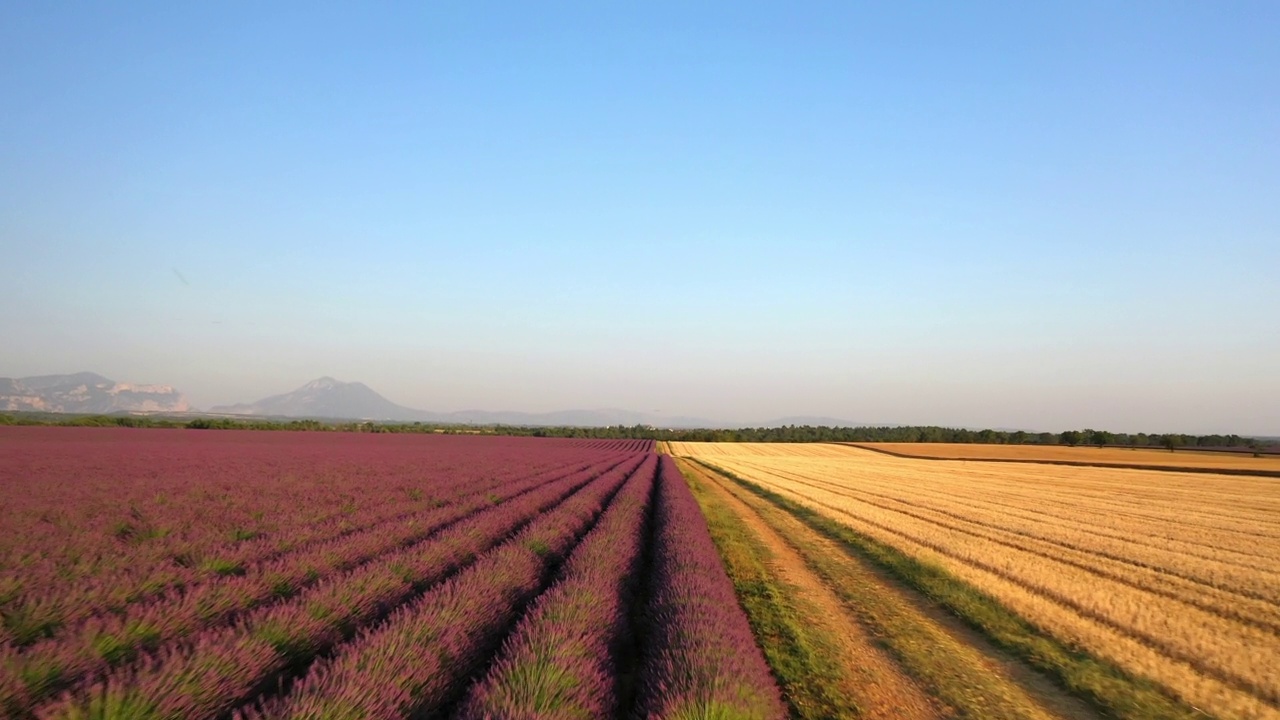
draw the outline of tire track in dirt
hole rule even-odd
[[[888,647],[887,631],[851,609],[805,559],[804,550],[789,537],[799,537],[807,548],[842,558],[852,580],[871,586],[896,606],[898,612],[915,616],[913,620],[927,624],[940,641],[938,653],[955,654],[971,666],[980,667],[1014,706],[1022,706],[1022,716],[1066,720],[1097,720],[1100,716],[1085,702],[1068,694],[1044,676],[1002,652],[942,608],[849,556],[843,548],[804,525],[801,521],[727,479],[693,462],[681,461],[682,468],[712,489],[773,552],[779,576],[802,593],[806,602],[819,609],[827,631],[848,650],[851,668],[861,687],[856,689],[859,705],[867,709],[866,718],[930,718],[958,716],[985,716],[980,703],[970,709],[949,707],[928,692],[927,684],[913,678]]]
[[[848,615],[838,598],[806,564],[802,556],[752,510],[723,486],[718,478],[696,465],[681,463],[683,472],[694,476],[743,522],[749,531],[762,541],[771,555],[769,569],[785,584],[795,591],[808,610],[805,620],[815,622],[814,630],[832,642],[844,656],[853,660],[842,668],[845,679],[842,689],[854,698],[864,717],[873,719],[932,720],[949,717],[953,714],[925,692],[908,676],[858,621]]]

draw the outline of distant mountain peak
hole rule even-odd
[[[210,412],[253,416],[408,421],[421,420],[424,413],[395,404],[360,382],[343,382],[329,376],[323,376],[305,384],[294,391],[265,398],[256,402],[214,407]]]

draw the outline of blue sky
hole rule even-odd
[[[617,407],[746,422],[799,413],[878,423],[1280,434],[1280,5],[1268,2],[854,3],[332,3],[101,4],[13,2],[0,7],[0,248],[5,289],[0,322],[0,376],[93,370],[121,380],[175,384],[201,407],[282,392],[320,375],[364,381],[397,402],[430,410]]]

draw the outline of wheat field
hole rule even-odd
[[[1268,478],[1022,463],[923,460],[893,457],[849,446],[810,444],[671,443],[672,454],[697,458],[810,506],[862,533],[943,568],[986,593],[1043,630],[1139,676],[1150,678],[1184,701],[1217,717],[1280,719],[1280,481]]]
[[[1270,473],[1280,472],[1280,456],[1270,455],[1255,457],[1249,452],[1215,452],[1180,449],[1175,452],[1153,448],[1136,448],[1048,445],[953,443],[885,443],[850,443],[850,445],[915,457],[940,459],[979,460],[985,459],[1065,462],[1110,465],[1136,465],[1202,469],[1207,470],[1218,469]]]

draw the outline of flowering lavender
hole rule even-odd
[[[552,471],[497,487],[482,486],[441,507],[421,510],[415,515],[392,523],[384,523],[293,555],[249,568],[245,576],[228,576],[152,602],[131,606],[121,613],[90,618],[73,633],[66,633],[28,648],[5,664],[4,675],[41,678],[43,673],[32,675],[30,668],[58,667],[58,684],[67,685],[92,674],[100,674],[142,652],[208,627],[226,623],[255,608],[290,597],[334,575],[412,546],[451,524],[491,506],[517,498],[546,484]],[[27,682],[23,694],[29,702],[44,697],[57,685]],[[586,478],[618,463],[615,459],[588,467],[569,477]]]
[[[537,595],[548,571],[570,550],[622,484],[626,476],[612,472],[587,486],[559,507],[539,517],[519,534],[412,604],[396,611],[384,624],[362,634],[332,660],[322,663],[291,693],[241,717],[258,720],[416,717],[433,713],[457,694],[463,680],[482,666],[514,622],[522,605]]]
[[[651,720],[674,718],[740,718],[744,720],[773,720],[787,717],[778,689],[756,643],[696,502],[671,458],[662,456],[656,512],[651,604],[642,664],[638,714]]]
[[[49,647],[47,642],[28,648],[5,647],[0,652],[0,709],[13,716],[78,717],[106,706],[127,708],[129,717],[209,717],[225,713],[266,687],[291,668],[304,664],[440,579],[472,562],[474,558],[611,467],[620,475],[635,467],[645,456],[614,454],[578,455],[577,472],[551,479],[562,471],[551,470],[525,479],[461,495],[467,502],[432,503],[413,519],[434,529],[403,532],[396,523],[385,527],[385,553],[369,534],[351,533],[350,538],[364,538],[345,550],[335,546],[315,557],[333,566],[327,575],[303,570],[299,585],[263,603],[252,594],[252,576],[229,576],[216,584],[221,590],[196,587],[168,610],[177,610],[172,617],[157,611],[153,623],[120,624],[110,617],[83,626],[86,632],[62,638],[62,653],[31,653]],[[69,695],[37,706],[39,697],[77,677],[86,678]],[[89,632],[104,626],[123,630],[121,636]],[[118,662],[124,664],[98,682],[92,678]],[[222,599],[222,605],[198,602],[211,597]],[[78,651],[69,639],[82,641]]]
[[[456,717],[460,720],[562,720],[615,717],[620,709],[616,656],[627,632],[629,606],[645,539],[643,531],[657,464],[656,455],[634,474],[566,563],[559,581],[543,594],[507,640],[485,679],[472,688]]]

